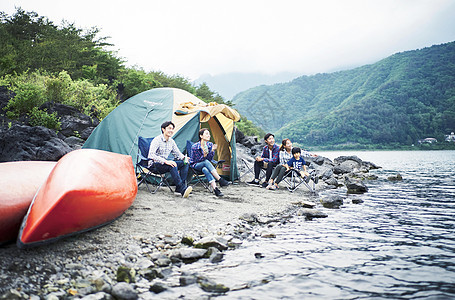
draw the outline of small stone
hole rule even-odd
[[[197,277],[193,275],[182,275],[179,280],[180,284],[180,286],[187,286],[193,284],[197,282]]]
[[[198,283],[201,288],[202,289],[207,292],[216,293],[225,293],[229,291],[229,288],[222,284],[219,284],[209,279],[205,278],[199,278],[198,281]]]
[[[207,251],[206,249],[202,249],[186,248],[181,248],[183,249],[179,249],[179,253],[182,260],[194,260],[198,259],[203,258]]]
[[[171,264],[171,260],[167,257],[166,256],[162,257],[156,260],[155,263],[157,266],[164,267],[169,266]]]
[[[183,237],[181,241],[182,244],[190,246],[193,246],[194,240],[192,237]]]
[[[361,199],[352,199],[352,203],[355,204],[359,204],[365,202]]]
[[[127,300],[133,300],[138,299],[138,296],[136,292],[133,287],[129,284],[125,282],[121,282],[114,285],[114,286],[112,290],[112,294],[116,299]]]
[[[168,289],[164,284],[160,283],[156,283],[150,286],[150,291],[154,292],[156,294],[160,293]]]
[[[120,282],[132,283],[135,282],[135,271],[134,269],[122,266],[120,266],[117,270],[117,281]]]
[[[316,209],[312,209],[305,208],[301,209],[297,212],[298,217],[299,216],[305,216],[306,218],[306,219],[310,220],[314,218],[323,218],[328,217],[328,215]]]
[[[264,229],[261,233],[261,237],[264,238],[276,238],[276,234],[272,232],[265,230]]]
[[[80,299],[84,300],[114,300],[114,298],[110,294],[103,292],[98,292],[98,293],[87,295]]]
[[[207,249],[210,247],[214,247],[220,250],[225,250],[228,248],[227,245],[227,241],[220,237],[216,237],[215,236],[211,237],[207,237],[203,238],[196,243],[195,243],[194,247],[199,248]]]
[[[397,174],[393,176],[389,176],[387,179],[390,181],[402,181],[403,179],[402,175],[398,173]]]
[[[257,214],[253,213],[245,213],[239,217],[241,220],[251,223],[257,222],[258,218]]]

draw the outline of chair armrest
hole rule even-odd
[[[211,163],[218,167],[220,165],[225,162],[225,160],[221,160],[217,161],[215,160],[211,160]]]

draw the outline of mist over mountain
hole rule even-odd
[[[265,130],[275,132],[278,138],[288,137],[294,141],[309,146],[352,145],[360,146],[365,145],[410,145],[425,137],[434,137],[442,141],[445,135],[455,130],[455,41],[422,49],[397,53],[373,64],[367,65],[350,70],[299,77],[289,82],[251,88],[236,95],[233,99],[236,108],[244,115]]]
[[[288,82],[302,74],[288,72],[278,73],[273,75],[258,73],[246,73],[234,72],[232,73],[228,73],[217,75],[204,74],[194,81],[194,85],[198,85],[205,82],[211,89],[219,93],[221,96],[227,100],[231,100],[236,94],[240,92],[256,86],[265,84],[268,85],[281,82]]]

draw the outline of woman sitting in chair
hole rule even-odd
[[[279,159],[279,165],[276,166],[273,172],[266,188],[270,190],[275,190],[280,187],[278,185],[283,178],[286,171],[290,169],[287,163],[293,156],[291,152],[292,150],[292,142],[287,138],[282,140],[282,145],[280,146]]]
[[[200,172],[204,173],[207,180],[211,186],[216,196],[220,197],[224,195],[222,193],[216,186],[216,181],[218,181],[221,187],[229,185],[230,183],[220,176],[211,162],[214,156],[214,152],[217,148],[217,145],[212,143],[209,141],[211,136],[209,130],[204,128],[199,131],[199,142],[193,144],[191,149],[190,166],[194,169]]]

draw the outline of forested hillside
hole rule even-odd
[[[374,64],[361,67],[351,70],[327,74],[319,74],[312,76],[302,76],[288,83],[257,87],[238,94],[233,100],[236,108],[248,118],[266,129],[277,133],[278,138],[287,137],[306,146],[350,146],[357,148],[367,145],[375,147],[409,145],[416,143],[419,138],[432,137],[442,140],[445,134],[455,131],[455,41],[422,49],[395,54]]]
[[[112,51],[107,37],[100,37],[100,30],[95,27],[90,29],[80,29],[74,24],[63,22],[58,26],[46,17],[40,16],[35,12],[27,12],[19,8],[12,16],[0,11],[0,87],[5,87],[13,97],[6,103],[0,102],[0,127],[10,126],[15,122],[21,122],[35,126],[40,125],[53,129],[59,130],[59,121],[55,114],[48,114],[44,107],[45,103],[59,103],[71,106],[88,115],[102,119],[124,100],[140,92],[159,87],[173,87],[185,90],[208,102],[226,103],[223,98],[204,83],[193,85],[188,79],[178,75],[169,75],[159,71],[146,72],[140,68],[130,68],[125,66],[125,61]],[[260,132],[245,117],[238,125],[248,134]]]

